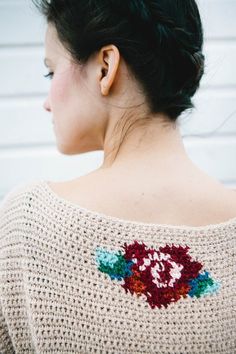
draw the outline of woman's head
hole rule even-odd
[[[142,122],[148,125],[149,117],[162,117],[164,122],[173,124],[184,110],[194,108],[191,98],[197,90],[204,72],[203,37],[202,25],[197,5],[195,0],[52,0],[32,0],[45,16],[48,23],[46,38],[46,56],[52,57],[51,71],[56,66],[50,93],[44,107],[53,112],[55,123],[58,115],[65,115],[63,123],[64,139],[70,129],[78,143],[77,146],[60,149],[67,153],[73,153],[103,149],[102,135],[97,138],[99,132],[119,126],[123,127],[121,118],[130,127]],[[120,118],[112,121],[111,114]],[[120,137],[116,142],[120,146]]]

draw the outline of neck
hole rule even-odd
[[[112,149],[111,139],[107,138],[110,143],[104,145],[104,160],[100,169],[124,169],[127,173],[130,169],[134,170],[141,167],[143,169],[148,168],[148,172],[151,169],[173,169],[178,167],[178,164],[192,164],[192,162],[188,156],[185,149],[179,129],[178,125],[174,124],[168,125],[159,125],[155,123],[150,125],[144,129],[142,126],[134,130],[123,142],[120,147],[119,151],[111,151]]]

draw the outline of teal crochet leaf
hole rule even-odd
[[[126,260],[122,254],[121,255],[121,251],[115,252],[109,252],[105,250],[98,248],[97,247],[96,254],[96,260],[99,266],[98,267],[99,270],[107,274],[112,278],[110,279],[116,279],[121,280],[125,277],[131,275],[132,273],[130,269],[133,263],[132,261],[128,262]]]

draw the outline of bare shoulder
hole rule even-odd
[[[236,217],[236,189],[232,189],[224,187],[223,187],[221,192],[219,189],[218,194],[216,191],[216,201],[217,201],[222,204],[222,206],[225,211],[226,215],[228,215],[228,218],[232,218]]]
[[[234,204],[235,206],[236,207],[236,189],[229,189],[230,196],[234,202]],[[236,212],[236,208],[235,209],[235,213]]]
[[[72,201],[86,208],[125,219],[147,222],[171,224],[181,224],[199,226],[227,221],[236,217],[236,189],[230,189],[219,183],[215,183],[205,179],[200,182],[200,179],[190,183],[182,183],[176,184],[164,182],[160,184],[154,183],[153,184],[136,181],[125,178],[103,174],[94,171],[88,174],[72,180],[60,182],[51,182],[50,187],[59,195],[65,199]]]
[[[225,197],[228,198],[230,198],[228,199],[236,202],[236,189],[227,188],[225,186],[224,190],[225,192]]]

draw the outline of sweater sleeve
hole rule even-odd
[[[25,219],[24,208],[25,192],[31,188],[32,184],[28,183],[23,185],[18,185],[10,190],[3,199],[0,204],[0,354],[14,354],[15,342],[18,340],[15,334],[17,327],[21,328],[21,333],[23,330],[22,326],[27,320],[25,313],[21,312],[20,304],[23,302],[23,291],[21,277],[21,251],[22,237],[24,230],[23,220]],[[16,307],[16,299],[15,294],[17,294],[17,303],[19,304],[19,308]]]
[[[4,265],[4,261],[6,256],[4,251],[5,247],[5,242],[6,238],[10,235],[12,226],[10,217],[12,208],[11,206],[18,188],[13,188],[7,193],[3,199],[0,204],[0,281],[0,340],[0,354],[11,354],[15,353],[6,318],[5,318],[3,310],[3,301],[2,290],[4,286],[4,280],[6,276],[6,270]]]
[[[11,339],[8,329],[8,327],[2,311],[2,306],[0,302],[0,353],[3,354],[11,354],[15,353],[13,345]]]

